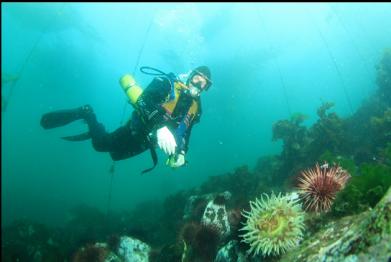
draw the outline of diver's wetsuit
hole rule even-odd
[[[191,122],[186,121],[185,128],[179,126],[184,120],[194,99],[189,95],[182,93],[172,114],[169,114],[162,106],[170,96],[172,89],[170,81],[166,78],[156,77],[143,92],[137,101],[137,107],[141,110],[133,112],[131,118],[127,123],[111,133],[106,132],[102,124],[98,123],[94,113],[89,114],[85,119],[89,127],[91,137],[93,146],[98,152],[109,152],[113,160],[122,160],[141,153],[150,148],[148,140],[148,134],[163,126],[167,126],[173,134],[177,143],[177,152],[183,151],[187,152],[191,130],[194,124],[199,122],[201,114],[201,101],[197,97],[198,107],[199,109]],[[154,147],[156,142],[152,135],[152,143]],[[141,119],[145,119],[144,123]]]

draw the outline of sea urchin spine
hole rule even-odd
[[[329,210],[335,198],[337,192],[343,189],[350,176],[348,172],[337,165],[332,167],[327,164],[320,166],[316,164],[315,168],[302,171],[300,176],[298,179],[299,183],[298,185],[300,197],[303,201],[303,204],[306,210],[318,212],[324,212]]]

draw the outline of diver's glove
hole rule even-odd
[[[174,137],[170,130],[165,126],[157,130],[157,139],[158,145],[166,154],[171,155],[175,154],[176,148],[177,145]]]
[[[176,168],[184,165],[186,161],[185,160],[185,154],[183,151],[180,153],[175,155],[171,155],[167,160],[166,164],[171,167],[174,168]]]

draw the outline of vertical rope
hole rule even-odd
[[[309,14],[308,10],[306,10],[307,16],[310,20],[310,23],[313,24],[321,39],[326,48],[328,54],[335,68],[343,90],[345,97],[347,103],[350,110],[351,114],[353,114],[353,107],[351,101],[351,99],[347,90],[345,82],[341,72],[334,56],[332,52],[326,39],[322,33],[316,22],[312,19],[311,14]]]
[[[283,90],[284,97],[286,104],[289,117],[292,115],[291,106],[288,97],[286,85],[283,77],[279,61],[278,56],[277,56],[274,61],[274,65],[277,69],[277,70],[282,88]],[[264,20],[262,19],[261,12],[260,8],[258,6],[257,11],[258,16],[260,23],[261,27]],[[273,54],[274,50],[272,45],[270,41],[269,42],[269,48],[271,53]],[[264,26],[266,32],[266,26]]]
[[[142,44],[138,53],[132,75],[135,76],[137,68],[138,68],[141,58],[141,56],[144,50],[149,34],[151,27],[152,27],[154,15],[153,14],[146,30],[146,32],[143,39]],[[107,216],[109,216],[110,209],[111,205],[112,193],[112,188],[115,170],[115,161],[113,160],[109,171],[110,175],[110,182],[108,199],[107,208]],[[125,114],[128,103],[128,102],[126,99],[123,108],[120,124],[121,126],[123,123],[125,118]]]
[[[4,105],[4,112],[5,112],[9,104],[11,98],[14,93],[14,91],[21,79],[23,75],[27,65],[29,62],[38,45],[42,39],[45,34],[52,25],[55,24],[51,18],[50,20],[52,21],[49,21],[44,25],[39,36],[34,42],[26,58],[22,64],[20,70],[19,69],[17,76],[20,78],[15,81],[12,82],[10,86],[10,90],[7,98]],[[63,3],[59,9],[55,18],[57,18],[61,13],[66,3]]]
[[[110,179],[109,190],[108,198],[107,213],[107,218],[109,218],[111,203],[112,195],[112,189],[114,174],[115,170],[114,161],[113,161],[109,171],[110,175]]]
[[[153,23],[153,17],[155,16],[152,16],[152,17],[149,24],[148,25],[143,41],[137,56],[135,65],[133,69],[132,75],[135,76],[137,68],[139,65],[140,60],[141,58],[141,54],[142,54],[147,41],[148,36],[152,25]],[[123,108],[122,114],[120,122],[120,125],[122,125],[125,117],[125,114],[128,103],[126,99]]]
[[[331,3],[329,6],[337,18],[339,22],[344,30],[356,52],[361,60],[361,62],[362,62],[368,77],[369,80],[371,78],[371,74],[369,69],[368,66],[368,62],[366,58],[360,51],[358,47],[354,38],[350,33],[346,25],[343,21],[336,7],[334,7]]]

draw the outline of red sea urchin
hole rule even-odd
[[[325,212],[329,210],[337,192],[343,189],[350,176],[348,172],[337,165],[330,167],[327,163],[319,167],[318,162],[314,168],[302,171],[298,179],[299,183],[298,186],[300,198],[302,199],[304,208],[309,211],[321,212]]]

